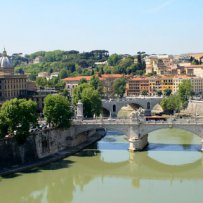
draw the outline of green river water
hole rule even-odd
[[[175,129],[166,129],[154,132],[149,135],[149,145],[146,151],[133,153],[128,151],[128,143],[125,136],[115,132],[108,132],[105,138],[74,156],[69,157],[65,159],[31,171],[17,174],[9,177],[0,178],[0,203],[134,203],[138,202],[149,203],[203,203],[203,155],[200,151],[200,138],[193,134]]]

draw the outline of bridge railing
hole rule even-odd
[[[179,125],[183,124],[194,125],[203,125],[203,119],[196,119],[192,118],[186,119],[167,119],[166,121],[160,120],[151,120],[147,121],[145,120],[141,120],[126,118],[128,119],[116,118],[99,118],[95,119],[90,119],[76,120],[78,119],[73,120],[73,124],[78,125],[103,125],[107,124],[124,125],[122,124],[130,125],[134,124],[136,125],[140,124],[153,125],[158,124],[156,125],[166,124],[170,124]]]

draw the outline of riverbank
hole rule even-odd
[[[11,168],[4,168],[2,171],[0,168],[0,176],[5,176],[16,173],[21,172],[37,167],[48,164],[50,163],[64,158],[75,154],[80,151],[92,144],[98,141],[104,137],[106,133],[105,131],[103,131],[98,132],[92,136],[86,141],[74,147],[70,147],[56,153],[51,155],[44,158],[39,159],[36,161],[19,165],[15,166]]]

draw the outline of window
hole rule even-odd
[[[113,112],[116,112],[116,105],[114,103],[113,108]]]

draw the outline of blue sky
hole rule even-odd
[[[197,0],[194,1],[190,0],[0,0],[1,9],[0,14],[1,19],[0,40],[0,49],[6,48],[9,54],[17,52],[29,53],[40,50],[53,50],[57,49],[66,50],[71,50],[88,51],[96,49],[104,49],[108,50],[112,53],[134,54],[138,51],[145,51],[148,53],[166,53],[173,54],[193,52],[203,52],[203,0]]]

